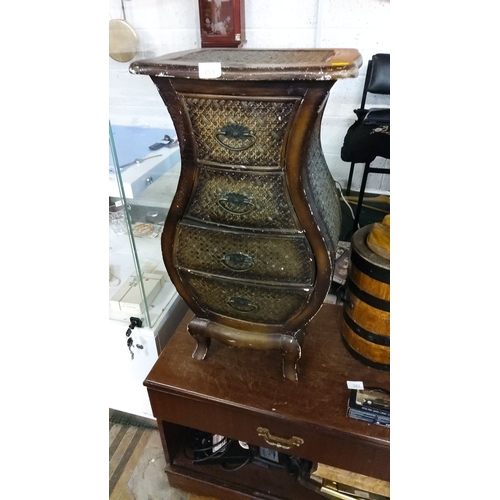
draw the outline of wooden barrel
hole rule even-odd
[[[342,332],[344,343],[351,354],[366,365],[383,370],[389,370],[390,364],[390,260],[372,251],[367,244],[367,239],[374,224],[362,228],[355,233],[351,241],[351,253],[346,286],[347,290],[343,308],[343,317]]]

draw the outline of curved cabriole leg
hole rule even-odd
[[[298,331],[294,336],[283,335],[281,344],[282,362],[282,369],[283,375],[287,380],[298,381],[298,375],[297,368],[298,362],[301,356],[301,347],[304,335],[302,331]]]
[[[211,339],[204,334],[206,330],[205,326],[205,322],[195,321],[199,318],[194,318],[188,325],[188,331],[193,338],[195,339],[197,344],[195,350],[191,356],[195,359],[200,360],[204,360],[208,352],[209,346],[210,348]]]

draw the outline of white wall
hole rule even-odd
[[[338,81],[333,87],[323,120],[322,141],[325,157],[334,178],[345,187],[350,165],[340,160],[340,149],[347,129],[354,121],[353,109],[359,107],[367,60],[374,54],[380,52],[390,53],[390,0],[288,0],[284,1],[262,0],[245,0],[246,48],[313,48],[342,47],[357,48],[365,61],[358,78]],[[140,40],[140,51],[134,59],[156,56],[171,52],[201,47],[198,23],[198,0],[124,0],[126,20],[135,28]],[[165,107],[149,78],[128,74],[129,63],[120,63],[109,58],[109,90],[110,118],[112,123],[136,125],[173,127]],[[389,176],[372,174],[368,180],[367,191],[377,193],[388,193],[390,180]],[[120,0],[109,0],[110,19],[122,17]],[[389,160],[377,158],[372,166],[389,166]],[[352,183],[354,190],[360,184],[360,165]],[[388,99],[368,101],[382,105],[389,104]]]

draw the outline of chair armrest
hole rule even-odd
[[[379,125],[390,124],[390,108],[375,108],[369,110],[362,120],[363,124],[370,125]]]

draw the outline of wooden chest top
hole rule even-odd
[[[168,54],[154,58],[133,62],[130,67],[131,73],[177,78],[185,78],[200,79],[199,63],[220,63],[221,75],[215,78],[221,80],[335,80],[341,78],[353,78],[358,76],[358,70],[362,63],[362,57],[357,49],[343,48],[321,49],[260,49],[206,48]]]

